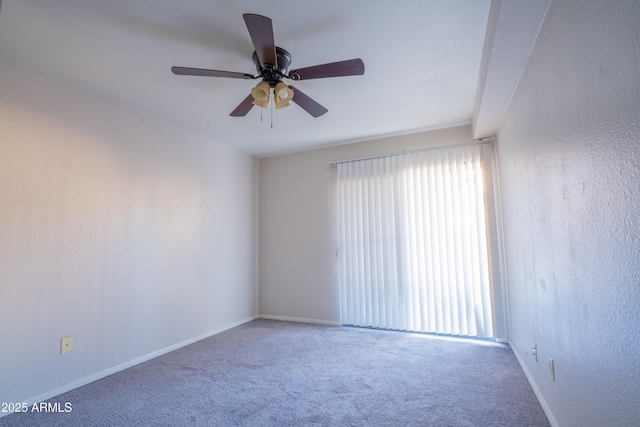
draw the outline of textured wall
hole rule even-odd
[[[508,113],[497,137],[508,267],[511,338],[515,349],[556,422],[562,426],[640,425],[640,26],[640,4],[636,1],[574,1],[553,2]],[[548,371],[548,356],[555,360],[556,378],[554,382]],[[538,344],[539,362],[535,361],[531,351],[534,342]]]
[[[259,272],[260,294],[260,314],[279,317],[287,317],[327,322],[340,322],[336,250],[338,246],[334,228],[335,190],[331,185],[335,183],[336,169],[327,165],[327,162],[392,153],[421,148],[468,142],[472,140],[470,125],[381,139],[260,159],[260,262]],[[504,331],[503,325],[497,325],[498,331]]]
[[[257,292],[256,248],[257,160],[238,151],[98,97],[52,78],[0,59],[0,402],[19,402],[71,384],[114,367],[248,319],[257,314],[257,301],[248,299],[251,292]],[[60,356],[60,338],[73,335],[73,352]]]

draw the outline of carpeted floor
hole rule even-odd
[[[0,419],[1,426],[344,426],[549,426],[547,419],[514,356],[508,346],[478,341],[449,340],[418,334],[262,320],[256,320],[58,396],[49,402],[72,405],[69,413],[16,413]]]

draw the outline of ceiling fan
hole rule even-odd
[[[272,22],[270,18],[260,15],[246,13],[243,17],[255,49],[252,59],[256,66],[258,75],[237,72],[174,66],[171,69],[174,74],[179,75],[218,77],[245,79],[262,79],[246,98],[231,112],[230,116],[237,117],[245,116],[255,104],[267,109],[272,89],[274,94],[273,100],[276,108],[281,108],[289,105],[289,101],[293,101],[312,116],[317,117],[325,114],[328,110],[295,87],[286,85],[282,82],[283,78],[294,80],[305,80],[321,78],[360,75],[364,74],[364,62],[359,58],[312,66],[289,71],[291,56],[285,49],[275,46]]]

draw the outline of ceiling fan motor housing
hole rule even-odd
[[[256,66],[257,71],[264,81],[268,82],[272,88],[285,77],[287,77],[289,66],[291,62],[291,55],[286,50],[276,46],[277,67],[274,67],[269,64],[261,65],[255,50],[251,58]]]

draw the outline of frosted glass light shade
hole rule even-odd
[[[284,108],[290,105],[289,103],[292,99],[294,95],[293,91],[285,84],[282,82],[278,82],[274,89],[275,94],[274,101],[276,109]]]
[[[271,89],[269,83],[263,80],[256,85],[251,91],[251,94],[254,100],[252,104],[259,106],[263,108],[267,108],[269,103],[270,91]]]

